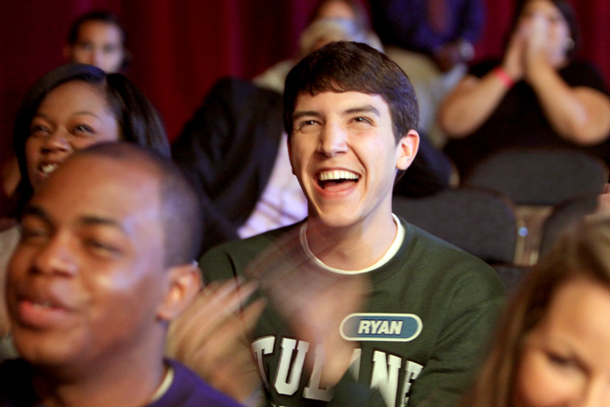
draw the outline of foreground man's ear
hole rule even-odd
[[[158,318],[165,321],[170,322],[179,316],[191,303],[196,295],[201,289],[201,273],[197,264],[193,262],[194,263],[175,266],[165,271],[168,275],[168,288],[162,303],[159,307],[157,313]]]

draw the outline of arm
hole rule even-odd
[[[528,81],[535,91],[546,117],[555,131],[564,138],[575,143],[584,145],[600,143],[606,139],[610,130],[610,98],[597,90],[585,87],[570,88],[561,78],[554,69],[547,65],[541,64],[540,68],[534,69],[528,77]]]
[[[193,370],[211,385],[242,403],[260,387],[262,382],[251,353],[249,337],[265,305],[264,301],[257,300],[240,311],[240,309],[255,289],[255,285],[251,283],[241,285],[235,280],[229,280],[223,284],[213,283],[204,288],[193,303],[182,316],[171,324],[165,354],[178,360]]]
[[[496,70],[492,70],[480,79],[470,75],[466,76],[455,89],[442,103],[439,109],[438,118],[440,127],[449,137],[454,139],[463,138],[477,129],[492,115],[510,88],[507,80],[500,75]],[[504,73],[513,82],[517,82],[522,79],[524,70],[523,63],[523,56],[525,44],[525,38],[521,32],[516,32],[511,39],[501,67]]]
[[[299,338],[308,342],[312,348],[322,347],[324,356],[321,383],[323,387],[334,386],[343,378],[350,365],[353,352],[356,347],[356,342],[346,340],[340,336],[340,324],[347,315],[360,311],[367,292],[368,279],[361,275],[349,276],[321,271],[309,265],[309,259],[298,259],[303,262],[296,267],[281,267],[275,270],[271,267],[257,268],[249,277],[257,279],[272,305],[290,325],[291,330]],[[314,360],[308,357],[305,361],[308,370],[312,371]]]
[[[610,130],[610,98],[601,92],[587,87],[570,87],[560,76],[556,71],[557,57],[561,61],[561,57],[554,56],[547,48],[546,30],[543,22],[534,21],[525,54],[525,79],[535,92],[546,117],[555,131],[562,137],[575,143],[585,145],[599,143],[606,139]]]
[[[363,276],[344,276],[331,273],[321,273],[311,277],[295,270],[277,279],[269,280],[259,275],[270,299],[298,337],[310,343],[311,348],[322,347],[325,356],[320,381],[322,388],[333,387],[333,396],[327,406],[382,407],[386,405],[379,391],[355,380],[349,369],[353,352],[358,342],[348,341],[340,337],[340,324],[346,316],[361,310],[367,290],[368,280]],[[313,368],[314,358],[305,358],[305,365],[310,372]]]
[[[491,116],[507,92],[507,88],[497,76],[492,72],[480,79],[470,75],[462,79],[456,88],[441,104],[439,108],[438,121],[441,128],[449,138],[456,139],[463,138],[477,129]]]

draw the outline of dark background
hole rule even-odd
[[[0,163],[10,154],[13,120],[21,98],[36,79],[49,70],[65,62],[62,52],[69,25],[75,17],[94,8],[103,8],[118,14],[128,29],[128,46],[135,55],[128,76],[144,91],[161,112],[165,119],[170,140],[176,136],[214,82],[222,76],[232,75],[250,79],[276,62],[291,56],[296,48],[297,40],[316,2],[312,0],[0,0]],[[583,41],[579,56],[596,63],[610,84],[610,0],[579,0],[573,2],[581,25]],[[487,20],[485,32],[477,47],[477,59],[501,54],[503,40],[511,19],[515,0],[486,0]]]

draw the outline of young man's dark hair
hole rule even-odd
[[[371,95],[380,95],[389,105],[396,142],[410,130],[417,128],[419,115],[416,95],[413,87],[405,73],[382,53],[365,44],[352,42],[334,42],[326,45],[308,55],[293,68],[286,79],[284,95],[284,127],[290,138],[293,128],[293,115],[299,93],[304,92],[313,95],[326,91],[339,92],[354,91]]]

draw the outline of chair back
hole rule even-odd
[[[432,196],[416,199],[400,197],[393,197],[393,210],[395,214],[402,217],[409,222],[446,241],[476,256],[489,263],[511,263],[514,257],[517,232],[516,220],[514,211],[510,201],[497,192],[481,188],[462,188],[446,190]]]
[[[588,194],[582,196],[567,200],[555,206],[551,214],[545,222],[543,226],[540,248],[540,253],[543,254],[549,250],[557,239],[574,225],[582,220],[585,216],[594,212],[598,205],[598,194]]]
[[[543,226],[552,212],[555,205],[574,198],[590,194],[600,194],[608,180],[609,170],[604,161],[581,151],[568,149],[516,148],[504,150],[492,155],[478,164],[464,181],[463,185],[487,187],[499,191],[512,200],[515,206],[519,228],[516,253],[514,263],[520,266],[532,266],[538,261],[541,244]]]
[[[478,164],[464,181],[463,185],[485,187],[497,190],[505,195],[517,205],[555,205],[568,199],[592,193],[600,194],[608,180],[609,171],[605,163],[598,158],[577,150],[557,149],[509,149],[493,155]]]

